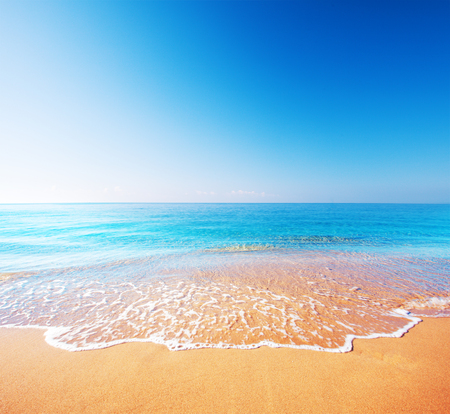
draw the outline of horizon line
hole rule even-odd
[[[12,202],[0,203],[0,205],[44,205],[48,204],[55,205],[90,204],[392,204],[399,205],[403,204],[414,205],[450,205],[450,202],[411,202],[172,202],[144,202],[132,201],[130,202]]]

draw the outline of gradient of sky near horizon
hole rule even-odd
[[[31,202],[359,202],[450,203],[450,1],[245,1],[158,2],[154,1],[42,1],[0,1],[0,203]]]

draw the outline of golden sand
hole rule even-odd
[[[354,351],[346,354],[335,354],[305,350],[260,348],[255,350],[211,349],[171,352],[164,346],[147,343],[128,343],[97,351],[69,352],[51,347],[44,341],[43,330],[0,328],[0,413],[299,413],[450,413],[450,318],[425,320],[401,338],[359,339],[354,341]]]

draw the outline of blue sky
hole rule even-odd
[[[179,2],[131,1],[42,1],[0,1],[0,202],[379,202],[450,203],[450,1],[300,1],[296,2],[222,1]]]

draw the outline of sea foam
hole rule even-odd
[[[407,281],[398,277],[404,269],[400,259],[388,260],[373,256],[337,253],[310,252],[302,254],[294,253],[281,255],[266,253],[262,255],[225,258],[215,255],[215,262],[201,269],[183,264],[171,269],[154,260],[145,260],[118,262],[100,267],[56,269],[43,275],[26,277],[22,275],[4,282],[0,286],[0,326],[46,328],[46,341],[54,346],[71,351],[98,349],[126,342],[151,342],[166,345],[171,351],[202,348],[228,348],[251,349],[262,346],[295,348],[332,352],[346,352],[351,350],[353,338],[399,337],[421,320],[409,311],[420,302],[415,299],[419,288],[424,295],[425,289],[410,276]],[[432,297],[420,303],[423,308],[439,305],[438,312],[449,308],[449,301]],[[119,283],[117,274],[126,275]]]

